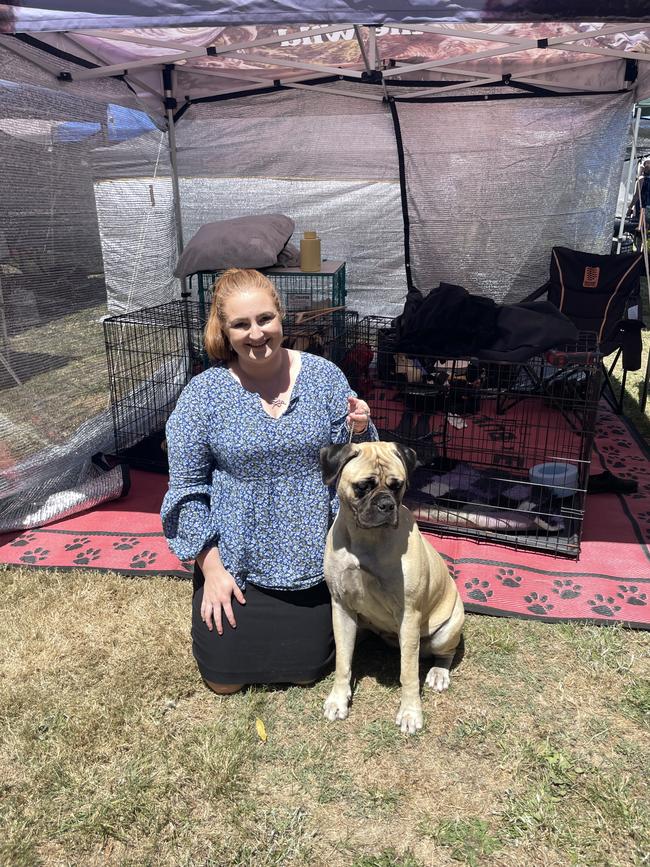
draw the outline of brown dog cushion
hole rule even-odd
[[[216,271],[231,267],[252,268],[261,268],[275,265],[281,252],[294,232],[295,226],[293,219],[281,214],[267,214],[248,216],[208,223],[200,228],[184,249],[176,267],[175,276],[181,278],[200,271]]]

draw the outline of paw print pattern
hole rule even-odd
[[[73,561],[74,565],[87,565],[92,562],[96,561],[99,557],[102,549],[86,548],[84,552],[79,552],[75,557]]]
[[[139,540],[135,537],[121,537],[118,542],[113,542],[113,548],[116,550],[132,550],[137,544]]]
[[[157,560],[157,555],[155,552],[151,552],[147,550],[144,550],[140,553],[135,555],[132,559],[130,564],[131,568],[136,568],[143,569],[153,564]]]
[[[582,585],[576,584],[571,580],[556,580],[552,583],[554,584],[553,593],[558,594],[561,599],[573,599],[580,596],[582,589]]]
[[[29,532],[25,533],[11,542],[9,546],[16,547],[25,547],[33,543],[36,539],[36,534]]]
[[[539,596],[537,593],[533,592],[523,598],[528,603],[527,609],[533,613],[543,615],[554,608],[553,604],[548,602],[548,597],[544,595]]]
[[[634,585],[619,585],[619,592],[616,594],[618,598],[623,600],[627,604],[638,606],[643,606],[647,605],[647,594],[639,591],[638,587]]]
[[[613,616],[616,612],[620,611],[620,606],[615,604],[615,598],[610,596],[606,597],[600,594],[595,594],[593,599],[588,601],[588,603],[594,613],[605,616]]]
[[[465,583],[465,587],[468,591],[468,597],[483,602],[493,595],[493,591],[489,589],[489,581],[481,581],[477,578],[475,578],[470,581]]]
[[[458,569],[454,566],[449,564],[447,564],[449,573],[453,581],[456,582],[459,578],[460,577]]]
[[[507,568],[499,568],[497,572],[496,577],[504,586],[512,588],[518,588],[522,582],[522,577],[514,573],[514,570]]]
[[[32,550],[28,550],[19,558],[21,562],[29,564],[35,564],[46,559],[50,552],[48,550],[41,547],[37,547]]]
[[[71,543],[64,545],[64,550],[70,551],[77,550],[89,544],[91,540],[86,535],[81,537],[74,537]]]
[[[616,456],[620,456],[620,450],[615,444],[607,443],[600,446],[601,451],[607,455]]]

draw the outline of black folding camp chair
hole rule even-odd
[[[643,264],[642,253],[599,255],[558,246],[552,248],[549,280],[524,300],[531,301],[544,296],[572,321],[581,332],[594,334],[597,347],[603,357],[603,394],[617,414],[621,414],[627,373],[640,369],[642,345],[641,334],[644,324],[640,319],[640,280]],[[620,360],[622,367],[620,388],[616,389],[613,377],[614,369]]]

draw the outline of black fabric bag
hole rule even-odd
[[[562,347],[576,343],[579,329],[554,305],[546,301],[498,305],[491,299],[470,294],[465,288],[456,285],[442,283],[425,297],[417,288],[408,293],[403,313],[395,319],[395,351],[416,355],[429,355],[439,358],[462,357],[477,357],[485,360],[522,361],[553,347]]]
[[[492,344],[481,351],[480,356],[483,360],[504,361],[523,361],[550,348],[558,348],[574,345],[578,339],[578,328],[552,304],[546,300],[502,305],[499,309],[497,320],[498,336]]]
[[[646,326],[640,319],[620,320],[613,337],[620,346],[622,350],[623,368],[627,371],[636,371],[642,368],[642,341],[641,332]]]
[[[492,299],[471,295],[463,287],[452,284],[441,283],[424,297],[418,288],[408,292],[403,313],[395,319],[396,351],[411,354],[433,355],[442,358],[475,356],[482,347],[489,345],[498,336],[497,325],[498,307]]]

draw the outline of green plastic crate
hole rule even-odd
[[[288,313],[315,309],[325,307],[344,307],[346,302],[346,262],[331,260],[324,260],[320,272],[304,272],[297,268],[274,268],[258,269],[273,281],[285,308]],[[190,291],[202,310],[208,309],[212,298],[212,289],[215,281],[224,271],[201,271],[189,276]]]

